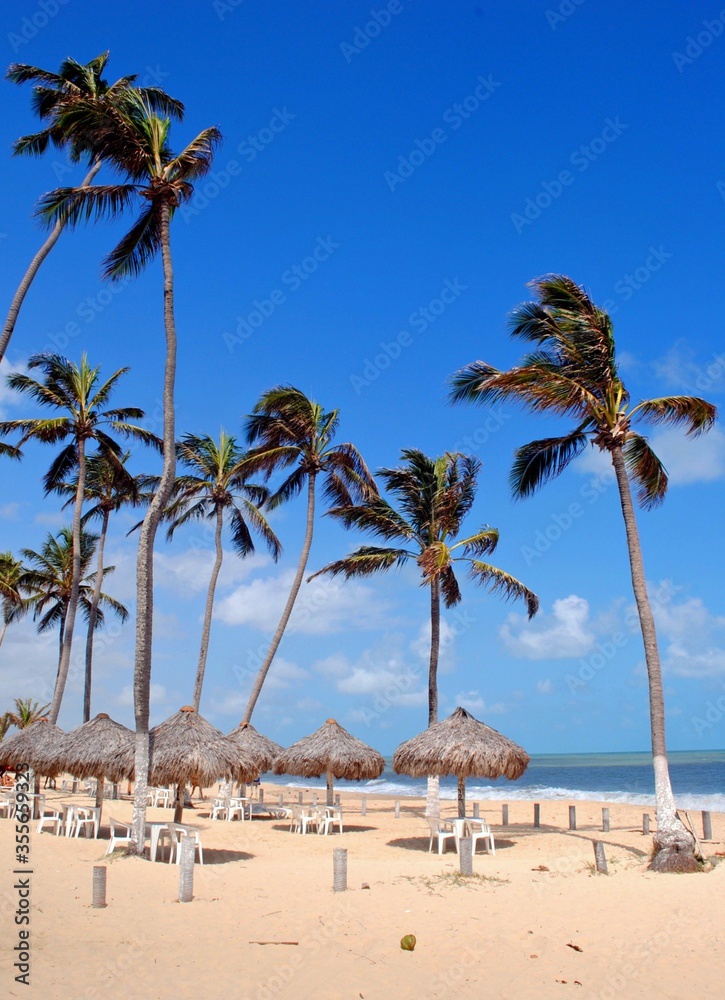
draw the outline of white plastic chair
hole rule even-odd
[[[117,820],[110,816],[109,818],[111,837],[106,854],[112,854],[118,844],[128,845],[132,838],[132,824],[125,823]],[[117,833],[118,830],[123,830],[122,834]]]
[[[195,841],[195,848],[198,855],[200,865],[203,865],[203,851],[201,841],[199,835],[199,831],[192,827],[171,822],[167,825],[171,839],[171,846],[169,854],[169,864],[174,860],[180,865],[181,857],[181,841],[184,836],[191,836]]]
[[[222,797],[218,797],[214,799],[210,815],[210,820],[224,819],[228,819],[229,803],[228,798]]]
[[[316,808],[313,812],[309,807],[298,804],[293,804],[291,808],[291,816],[290,831],[299,833],[306,834],[308,826],[316,826],[319,830],[319,812]]]
[[[475,854],[476,850],[476,845],[479,840],[488,841],[488,848],[491,854],[495,855],[495,847],[493,834],[486,820],[482,819],[469,818],[467,821],[470,831],[472,843],[472,853]]]
[[[452,839],[457,849],[457,834],[455,828],[449,821],[445,821],[434,818],[426,817],[430,828],[429,853],[432,849],[434,838],[438,837],[438,852],[440,856],[443,853],[446,840]]]
[[[73,831],[72,835],[78,838],[80,833],[82,829],[86,837],[91,836],[91,831],[94,838],[98,838],[101,811],[100,807],[80,807],[76,806],[74,810],[73,823]]]
[[[251,820],[251,802],[241,796],[234,798],[230,798],[228,802],[227,819],[231,822],[237,815],[241,821],[247,820],[247,812],[249,812],[249,817]]]
[[[44,826],[52,826],[54,835],[59,835],[61,832],[63,818],[61,812],[54,808],[46,807],[42,810],[37,829],[37,833],[40,833]]]

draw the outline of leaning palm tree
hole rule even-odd
[[[105,545],[111,514],[118,511],[124,506],[138,507],[151,502],[156,477],[145,475],[133,476],[127,468],[129,453],[118,457],[100,451],[88,458],[86,469],[84,500],[93,504],[83,515],[82,524],[97,518],[101,523],[100,534],[97,547],[97,564],[93,593],[89,612],[86,643],[83,722],[89,722],[91,711],[92,671],[93,649],[97,614],[103,578]],[[67,482],[58,484],[56,491],[70,496],[65,506],[74,502],[78,483],[78,474]]]
[[[638,505],[649,510],[663,501],[669,483],[666,471],[645,437],[631,428],[637,418],[646,423],[684,426],[691,437],[709,430],[716,418],[716,407],[699,397],[671,396],[646,400],[631,407],[629,394],[618,373],[611,317],[592,302],[587,293],[570,278],[560,275],[547,275],[531,282],[539,299],[516,307],[511,318],[511,333],[534,345],[534,350],[509,371],[501,371],[484,362],[475,362],[452,376],[452,400],[488,403],[500,400],[516,400],[535,413],[549,413],[574,419],[574,429],[563,435],[534,441],[517,450],[510,478],[515,497],[526,497],[563,471],[591,442],[608,455],[614,468],[624,520],[633,589],[641,627],[649,684],[651,734],[656,795],[657,825],[651,867],[659,871],[695,869],[693,839],[677,816],[669,775],[666,750],[663,684],[654,619],[649,600],[632,494],[634,484]]]
[[[91,368],[84,353],[79,366],[59,355],[46,353],[30,356],[27,369],[42,369],[44,376],[43,381],[38,381],[23,373],[12,373],[7,380],[9,387],[26,395],[39,404],[64,414],[53,418],[26,418],[0,422],[0,435],[20,431],[19,447],[29,440],[52,444],[70,440],[54,461],[44,479],[45,493],[53,491],[75,467],[78,471],[73,520],[73,539],[74,577],[63,635],[63,650],[49,717],[52,724],[57,721],[64,692],[70,660],[81,575],[81,519],[85,484],[86,442],[93,440],[110,461],[117,460],[123,450],[104,428],[139,441],[159,445],[159,439],[143,427],[128,422],[129,418],[138,419],[144,417],[144,411],[136,407],[105,409],[115,385],[128,368],[119,369],[99,386],[100,367]]]
[[[281,551],[280,542],[258,506],[269,497],[269,489],[247,482],[248,471],[245,467],[245,453],[236,445],[236,439],[221,429],[218,443],[208,435],[186,434],[177,445],[177,459],[188,472],[176,478],[172,501],[164,515],[170,522],[166,538],[171,539],[177,528],[191,521],[206,519],[215,523],[215,558],[208,589],[192,706],[198,712],[207,659],[215,590],[223,559],[222,535],[225,519],[230,522],[233,549],[242,558],[255,552],[252,530],[259,535],[276,561]]]
[[[110,85],[102,76],[109,54],[105,52],[84,65],[70,58],[63,61],[57,74],[26,64],[11,64],[5,77],[17,84],[34,83],[32,108],[46,125],[41,131],[22,137],[15,142],[13,150],[16,155],[41,155],[51,146],[67,150],[71,162],[87,161],[88,171],[81,186],[88,187],[102,166],[102,157],[79,128],[70,138],[62,124],[63,114],[80,102],[103,107],[122,105],[130,91],[142,94],[151,106],[180,118],[183,114],[183,105],[158,88],[133,88],[136,75],[124,77]],[[0,340],[0,362],[4,356],[13,333],[23,301],[40,267],[61,235],[66,222],[58,220],[31,262],[13,297]]]
[[[138,275],[161,250],[164,281],[164,318],[166,345],[163,398],[163,468],[156,493],[141,527],[137,561],[137,623],[134,678],[134,696],[137,740],[136,749],[133,853],[143,852],[149,755],[149,708],[153,614],[153,545],[158,526],[171,494],[175,473],[175,422],[174,395],[177,343],[174,309],[174,286],[169,223],[176,209],[194,196],[193,183],[211,170],[214,148],[222,138],[217,128],[204,129],[178,156],[169,147],[170,119],[156,116],[142,98],[131,95],[121,111],[101,111],[97,108],[80,107],[63,116],[63,124],[70,134],[90,134],[102,156],[122,174],[126,181],[117,185],[59,189],[43,198],[40,211],[51,225],[60,220],[73,224],[85,219],[115,215],[138,200],[142,209],[133,226],[104,260],[104,275],[113,280]]]
[[[27,560],[27,568],[24,576],[25,584],[33,592],[27,603],[28,607],[32,612],[38,633],[42,634],[57,626],[59,627],[59,672],[64,650],[64,637],[74,585],[75,564],[73,530],[66,526],[55,536],[49,533],[39,553],[30,549],[22,549],[23,558]],[[80,538],[80,580],[77,603],[85,620],[89,622],[95,588],[95,574],[89,572],[98,540],[97,535],[82,530]],[[104,609],[112,611],[122,622],[126,621],[128,612],[124,605],[100,591],[94,622],[94,629],[101,628],[105,622]],[[113,573],[115,567],[103,567],[102,579]]]
[[[509,599],[518,597],[526,602],[529,618],[538,610],[538,597],[519,580],[480,558],[494,552],[499,540],[499,531],[486,525],[468,537],[457,540],[463,521],[474,503],[481,462],[461,453],[447,453],[433,460],[417,449],[404,449],[402,453],[403,465],[393,469],[383,468],[377,473],[398,503],[397,508],[381,496],[375,496],[358,505],[342,505],[328,513],[348,528],[356,528],[399,544],[381,547],[365,545],[344,558],[330,563],[314,574],[343,575],[346,579],[369,576],[416,561],[421,573],[421,585],[429,587],[431,635],[428,686],[428,726],[438,723],[438,663],[439,659],[441,597],[446,608],[457,606],[462,597],[455,571],[455,563],[466,564],[470,579]],[[437,813],[437,784],[429,786],[428,814]]]
[[[326,499],[341,506],[378,493],[373,478],[357,448],[349,442],[332,446],[332,441],[339,422],[338,410],[326,411],[295,387],[284,385],[269,390],[260,398],[246,424],[248,443],[257,445],[247,455],[247,465],[250,471],[260,471],[268,477],[277,470],[295,467],[267,501],[267,508],[273,509],[296,496],[307,484],[307,508],[306,531],[297,569],[285,607],[253,686],[242,721],[249,722],[268,672],[287,625],[303,580],[313,538],[317,479],[321,475],[325,477],[323,494]]]

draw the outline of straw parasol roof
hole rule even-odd
[[[193,780],[202,787],[213,784],[219,778],[228,777],[249,782],[258,775],[252,762],[241,755],[239,750],[216,728],[189,706],[185,707],[151,730],[149,736],[149,748],[150,760],[149,781],[152,785],[184,785]],[[133,743],[113,754],[107,775],[113,780],[119,780],[123,777],[134,778],[135,748]]]
[[[274,766],[274,774],[291,774],[306,777],[320,777],[324,772],[327,776],[327,790],[328,804],[332,804],[332,779],[359,780],[378,778],[384,768],[384,759],[379,753],[352,735],[333,719],[328,719],[317,731],[293,744],[276,759]]]
[[[392,764],[394,771],[416,777],[455,775],[459,780],[459,815],[463,815],[461,805],[465,809],[465,778],[470,777],[507,778],[513,780],[521,777],[531,758],[520,746],[477,719],[463,708],[459,706],[449,717],[401,744],[394,753]]]
[[[43,751],[59,742],[64,735],[62,730],[45,718],[41,718],[12,736],[7,737],[0,742],[0,766],[8,768],[15,768],[21,764],[29,764],[36,772],[53,776],[57,771],[47,769],[40,758]]]
[[[258,770],[257,777],[261,772],[268,771],[279,756],[284,751],[283,747],[260,733],[249,723],[243,722],[226,737],[242,754],[246,758],[253,762]]]
[[[99,713],[96,717],[64,735],[53,743],[45,746],[39,756],[42,764],[55,774],[66,772],[80,779],[105,775],[113,755],[122,749],[134,746],[134,735],[133,731],[111,719],[106,713]]]

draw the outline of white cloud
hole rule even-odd
[[[688,438],[682,430],[674,427],[659,431],[651,437],[650,444],[665,466],[672,486],[682,485],[700,482],[711,482],[725,477],[725,434],[717,425],[708,433],[696,438]]]
[[[577,657],[586,654],[593,645],[595,637],[589,618],[589,605],[586,600],[575,595],[554,601],[552,615],[540,614],[532,623],[523,615],[511,613],[499,632],[508,650],[515,656],[535,660]]]
[[[384,606],[373,589],[355,582],[344,582],[322,577],[302,584],[286,632],[321,635],[343,631],[355,628],[375,628],[384,622]],[[215,605],[214,617],[228,625],[249,625],[272,635],[277,626],[290,591],[295,573],[290,568],[276,576],[256,579],[240,586]]]
[[[438,669],[440,673],[449,673],[454,669],[455,655],[455,641],[460,629],[456,624],[451,625],[446,618],[441,617],[439,632],[440,637]],[[410,644],[410,649],[422,661],[428,665],[430,658],[431,636],[431,623],[429,617],[421,625],[417,636]]]
[[[23,360],[17,360],[11,363],[6,356],[0,362],[0,418],[6,419],[9,410],[14,407],[27,405],[27,398],[21,394],[9,388],[7,384],[7,375],[18,373],[28,374],[27,363]]]
[[[695,362],[695,353],[685,340],[680,340],[661,358],[654,361],[652,366],[658,379],[662,379],[668,388],[687,393],[707,396],[708,393],[721,391],[725,385],[725,354],[713,355],[702,363]]]
[[[455,695],[454,700],[456,707],[460,706],[480,718],[484,715],[501,714],[505,713],[506,707],[503,702],[489,703],[480,695],[479,690],[472,690],[467,692],[460,692]]]
[[[333,683],[339,693],[369,700],[370,710],[380,713],[393,706],[406,706],[424,704],[427,699],[427,673],[418,664],[410,665],[400,653],[400,638],[394,637],[379,645],[363,651],[354,662],[342,653],[337,653],[313,663],[313,669]]]
[[[549,678],[538,680],[536,684],[536,689],[539,694],[549,694],[553,692],[554,688],[553,682]]]
[[[20,503],[16,502],[10,502],[8,503],[0,504],[0,518],[6,520],[17,520],[19,515],[20,507]]]
[[[669,674],[686,677],[711,677],[725,674],[725,616],[711,614],[700,598],[692,597],[679,603],[670,602],[653,602],[653,608],[662,650],[663,670]]]
[[[156,552],[154,556],[154,580],[159,587],[169,589],[183,595],[207,591],[216,554],[209,549],[189,548],[178,553]],[[241,559],[232,551],[224,549],[224,558],[217,586],[219,591],[229,587],[248,577],[251,573],[269,564],[271,558],[261,553],[257,553],[245,559]]]
[[[169,695],[164,685],[151,683],[150,688],[150,704],[153,708],[158,709],[171,704]],[[116,705],[123,707],[132,707],[134,703],[133,685],[129,684],[124,686],[114,700]]]

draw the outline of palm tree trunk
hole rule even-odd
[[[439,582],[437,578],[432,578],[430,586],[431,612],[431,642],[429,668],[428,697],[429,703],[429,727],[438,721],[438,691],[437,676],[440,642],[440,595]],[[426,816],[440,818],[439,776],[430,776],[427,783]]]
[[[664,698],[661,667],[654,618],[648,596],[640,543],[630,485],[621,446],[615,445],[610,452],[617,481],[625,526],[629,556],[632,583],[641,629],[648,675],[652,750],[655,784],[657,831],[653,840],[653,857],[649,867],[663,871],[697,870],[694,854],[694,840],[678,818],[670,781],[666,751]]]
[[[135,785],[132,840],[129,846],[129,853],[141,854],[144,848],[149,760],[149,726],[153,609],[153,545],[158,525],[172,491],[176,469],[174,392],[176,365],[177,343],[174,315],[173,288],[173,272],[170,245],[169,204],[162,204],[160,215],[160,234],[164,279],[164,319],[166,343],[163,400],[163,468],[158,489],[141,526],[137,559],[137,618],[134,675],[134,701],[136,732],[135,759]]]
[[[317,473],[312,470],[308,475],[308,496],[306,532],[297,571],[282,615],[264,660],[260,668],[251,693],[242,719],[242,723],[250,721],[260,693],[270,667],[287,625],[302,583],[311,547],[314,527],[315,501],[315,484]]]
[[[81,570],[81,529],[82,507],[85,489],[85,471],[86,467],[85,450],[85,438],[79,437],[77,442],[78,458],[78,481],[75,498],[73,524],[73,540],[71,593],[65,618],[60,659],[57,678],[49,715],[50,722],[55,724],[59,714],[69,669],[75,620],[79,597]]]
[[[1,646],[5,636],[8,626],[8,622],[4,620],[2,627],[0,630],[0,646]]]
[[[83,723],[89,721],[91,708],[92,665],[94,636],[103,577],[104,563],[104,549],[109,520],[110,511],[104,508],[103,513],[102,527],[98,544],[98,554],[96,576],[89,614],[88,629],[86,644],[84,694]]]
[[[223,509],[218,505],[216,512],[216,530],[215,535],[216,557],[211,576],[208,590],[202,634],[199,658],[193,698],[193,706],[198,713],[205,671],[210,635],[211,623],[215,590],[223,558],[222,536],[223,520]]]
[[[37,252],[30,264],[13,297],[0,340],[0,362],[4,357],[14,330],[23,301],[41,265],[58,240],[65,225],[64,221],[57,221],[53,227],[45,242]],[[102,165],[100,160],[95,160],[80,187],[89,186]]]

